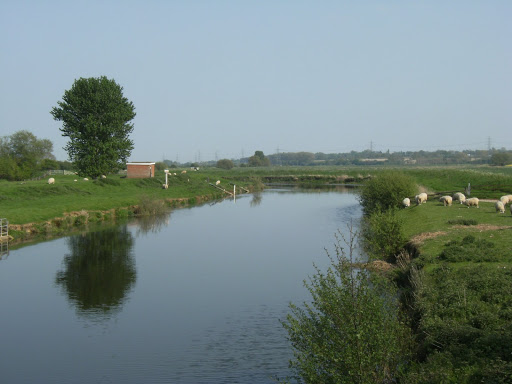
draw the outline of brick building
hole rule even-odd
[[[127,178],[145,178],[154,177],[155,173],[155,162],[131,162],[127,164]]]

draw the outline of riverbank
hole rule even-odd
[[[465,191],[461,189],[440,192],[429,185],[423,185],[430,193],[427,203],[399,210],[396,214],[407,242],[404,253],[398,254],[394,272],[396,279],[403,293],[403,307],[412,321],[411,325],[416,338],[415,357],[409,366],[406,382],[422,383],[443,382],[471,383],[476,382],[510,382],[512,378],[512,219],[508,204],[504,214],[496,212],[495,205],[499,195],[509,194],[512,182],[509,176],[500,175],[500,184],[490,183],[484,179],[474,178],[472,185],[480,185],[485,187],[470,193],[480,198],[479,208],[466,206],[455,202],[450,206],[445,206],[438,201],[439,195]]]
[[[60,234],[74,227],[89,223],[115,219],[120,219],[140,214],[139,209],[142,200],[157,200],[165,202],[164,208],[171,209],[224,198],[230,195],[212,186],[219,182],[219,187],[231,192],[236,184],[236,194],[262,189],[265,184],[287,184],[317,187],[340,185],[360,184],[374,176],[391,169],[399,170],[412,175],[420,185],[428,185],[439,191],[459,189],[471,182],[476,193],[485,192],[486,197],[495,198],[500,192],[494,186],[509,183],[512,176],[512,169],[485,167],[472,168],[462,167],[270,167],[253,168],[243,167],[229,170],[214,168],[203,168],[198,171],[190,169],[170,169],[168,180],[168,189],[161,188],[165,181],[165,173],[158,170],[154,178],[146,179],[128,179],[118,175],[109,175],[107,179],[90,180],[86,181],[74,175],[54,175],[55,184],[48,184],[47,179],[35,181],[17,182],[0,181],[0,217],[9,220],[11,230],[12,242],[23,240],[36,236],[55,233]]]

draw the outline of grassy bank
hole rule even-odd
[[[162,189],[166,179],[164,172],[158,172],[153,179],[130,179],[117,175],[112,175],[105,179],[85,180],[76,176],[53,176],[56,184],[48,184],[47,179],[34,181],[16,182],[0,181],[0,217],[8,220],[10,224],[9,234],[17,240],[40,234],[61,233],[74,226],[79,226],[87,222],[102,221],[120,217],[124,218],[141,213],[141,209],[148,211],[154,210],[156,206],[150,207],[150,202],[164,202],[160,205],[161,209],[192,205],[206,201],[224,198],[229,195],[210,185],[220,181],[219,186],[231,192],[233,191],[233,183],[237,184],[237,193],[246,193],[240,187],[251,189],[257,188],[260,182],[256,179],[247,178],[245,182],[224,178],[222,172],[211,170],[207,172],[174,170],[169,177],[169,189]]]
[[[433,175],[421,173],[417,176],[432,193],[442,191],[456,192],[462,189],[449,187],[462,182],[461,174],[472,176],[474,185],[482,185],[480,189],[472,191],[472,196],[492,200],[480,202],[480,208],[468,207],[456,203],[446,207],[432,197],[424,204],[399,211],[397,216],[402,222],[404,234],[409,241],[408,246],[415,256],[408,266],[402,265],[406,286],[410,291],[408,306],[412,316],[417,339],[416,360],[411,367],[407,382],[422,383],[440,382],[467,383],[499,383],[512,382],[512,219],[508,205],[505,214],[496,213],[493,200],[511,190],[512,180],[508,175],[489,172],[478,173],[457,170],[446,175],[446,179],[433,179]]]

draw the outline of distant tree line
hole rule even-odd
[[[226,160],[233,163],[233,167],[287,166],[364,165],[445,165],[470,164],[487,164],[498,166],[512,164],[512,151],[502,149],[451,151],[440,150],[431,152],[427,151],[419,151],[385,152],[364,150],[360,152],[354,151],[343,153],[332,153],[328,154],[320,152],[287,152],[268,155],[264,155],[263,151],[255,151],[254,156],[237,159],[224,159],[216,161],[202,162],[201,166],[215,166],[221,168],[229,169]],[[180,163],[169,160],[163,160],[169,166],[199,166],[198,163]]]

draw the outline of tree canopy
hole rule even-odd
[[[255,154],[248,159],[248,165],[252,167],[263,166],[270,166],[270,160],[264,155],[263,151],[255,151]]]
[[[69,137],[69,141],[65,148],[71,161],[75,164],[76,169],[81,176],[97,177],[103,174],[114,172],[125,167],[125,163],[133,148],[133,142],[129,138],[129,134],[134,130],[131,121],[136,115],[133,103],[123,96],[123,88],[113,80],[103,76],[98,78],[81,78],[75,81],[71,88],[65,91],[62,101],[57,102],[58,107],[53,107],[51,113],[55,120],[64,122],[61,131],[63,136]]]
[[[18,180],[30,178],[43,168],[43,164],[50,160],[55,160],[53,153],[53,143],[47,139],[39,139],[32,133],[25,130],[21,130],[11,135],[0,138],[0,178],[4,178],[10,180]]]

